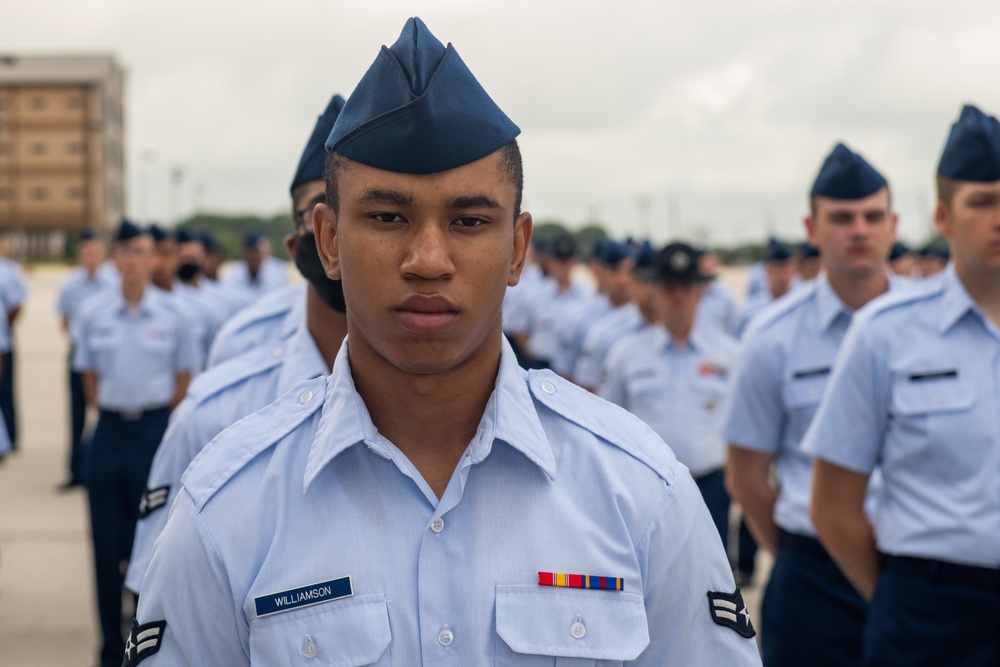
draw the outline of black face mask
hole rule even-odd
[[[319,257],[314,232],[309,232],[297,237],[297,246],[295,258],[295,265],[306,280],[310,282],[327,305],[338,312],[346,312],[346,305],[344,299],[341,281],[329,279]]]
[[[180,280],[184,282],[188,282],[197,276],[201,269],[199,264],[195,263],[182,263],[177,270],[177,275]]]

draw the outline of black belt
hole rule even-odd
[[[991,568],[961,564],[929,559],[881,554],[881,565],[883,569],[889,569],[921,578],[932,583],[941,583],[977,587],[1000,588],[1000,568]]]
[[[139,421],[144,417],[168,411],[170,407],[165,406],[161,407],[123,410],[114,410],[100,409],[101,416],[108,416],[116,418],[122,421]]]
[[[779,528],[778,539],[778,549],[784,549],[809,556],[826,561],[832,561],[830,556],[818,539],[802,535],[789,532]]]

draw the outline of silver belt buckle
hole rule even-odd
[[[120,416],[123,421],[137,421],[141,419],[143,415],[143,410],[139,409],[135,409],[131,410],[123,410],[120,412]]]

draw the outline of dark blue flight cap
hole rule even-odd
[[[631,250],[628,245],[614,241],[610,239],[606,239],[603,254],[600,260],[603,264],[610,266],[616,266],[626,259],[632,256]]]
[[[896,240],[892,247],[889,256],[889,261],[895,261],[911,253],[910,248],[903,243]]]
[[[146,230],[142,229],[128,219],[122,219],[121,223],[116,233],[115,238],[116,242],[124,242],[150,233]]]
[[[385,46],[350,96],[325,143],[327,149],[368,166],[400,173],[425,174],[440,172],[470,163],[489,155],[515,139],[520,130],[491,99],[451,45],[443,46],[419,18],[411,18],[406,23],[398,40],[390,48]]]
[[[940,160],[937,173],[942,176],[958,180],[990,183],[1000,180],[1000,123],[995,117],[985,114],[973,105],[965,105],[958,120],[952,127]]]
[[[843,144],[838,143],[822,165],[811,190],[811,195],[841,200],[861,199],[872,195],[888,185],[886,179],[860,155],[852,151]]]
[[[251,231],[246,233],[243,240],[243,245],[244,249],[256,248],[264,238],[264,235],[258,231]]]
[[[807,242],[801,242],[798,247],[798,252],[801,258],[818,258],[821,256],[819,248]]]
[[[158,225],[154,223],[149,226],[148,231],[153,238],[154,242],[159,242],[165,240],[169,238],[169,234]]]
[[[92,240],[99,238],[99,235],[90,227],[83,229],[79,237],[79,242],[84,242]]]
[[[198,237],[187,229],[178,229],[175,234],[175,239],[178,244],[189,243],[195,241],[201,241]]]
[[[787,244],[777,239],[771,238],[764,250],[764,261],[786,261],[791,259],[793,252],[791,247]]]
[[[322,179],[327,152],[324,144],[332,129],[336,120],[344,106],[345,101],[341,95],[335,94],[330,101],[322,115],[318,118],[301,156],[300,161],[290,186],[290,192],[301,184]]]
[[[635,257],[633,267],[633,273],[637,278],[645,280],[651,280],[655,273],[655,264],[657,253],[650,241],[646,240],[641,243],[635,253]]]
[[[595,260],[603,263],[608,244],[610,240],[606,238],[602,237],[594,239],[591,257]]]
[[[201,235],[201,241],[206,251],[211,252],[221,249],[221,245],[216,236],[210,231],[204,231]]]

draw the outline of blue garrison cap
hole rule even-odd
[[[953,125],[938,166],[937,174],[957,180],[979,182],[994,182],[1000,180],[1000,123],[995,117],[988,115],[971,105],[965,105],[957,122]]]
[[[642,279],[652,279],[655,273],[655,265],[657,253],[651,242],[647,240],[640,243],[634,255],[633,274]]]
[[[491,154],[516,138],[520,131],[488,95],[451,45],[443,46],[420,19],[415,17],[408,20],[395,44],[382,50],[350,96],[325,143],[327,149],[366,165],[394,172],[418,174],[436,173],[467,164]]]
[[[178,244],[188,243],[195,241],[200,241],[200,238],[187,229],[178,229],[175,234],[175,239]]]
[[[79,241],[82,242],[88,241],[99,238],[99,236],[93,229],[88,227],[82,230],[79,237]]]
[[[243,239],[243,247],[246,249],[254,248],[258,246],[265,236],[260,231],[251,231],[246,233]]]
[[[793,254],[792,249],[789,245],[777,239],[771,238],[764,250],[764,261],[786,261],[791,259]]]
[[[142,229],[128,219],[123,219],[116,233],[115,238],[116,242],[124,242],[137,237],[148,234],[148,231]]]
[[[798,251],[801,258],[817,258],[821,256],[819,248],[806,241],[799,244]]]
[[[169,238],[169,234],[158,225],[154,223],[149,226],[148,231],[153,238],[155,242],[159,242],[165,240]]]
[[[889,261],[895,261],[911,253],[910,248],[903,243],[896,240],[891,248],[889,256]]]
[[[599,260],[604,264],[610,266],[616,266],[621,262],[628,258],[632,255],[630,247],[624,243],[620,243],[607,238],[604,245],[603,252]]]
[[[201,241],[206,251],[213,251],[221,249],[221,244],[215,235],[210,231],[204,231],[201,235]]]
[[[852,151],[843,144],[838,143],[822,165],[811,190],[811,195],[843,200],[859,199],[870,196],[888,185],[886,179],[860,155]]]
[[[341,95],[335,93],[323,113],[318,118],[301,156],[300,161],[290,186],[290,192],[301,184],[322,179],[327,152],[324,144],[331,131],[338,116],[345,105],[345,101]]]

